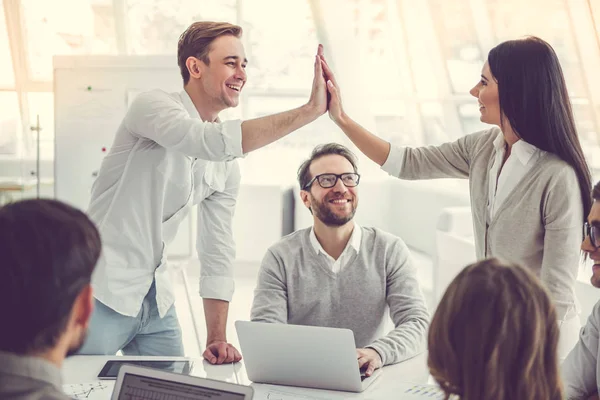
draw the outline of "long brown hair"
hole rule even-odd
[[[533,399],[562,400],[562,386],[559,378],[557,348],[559,332],[555,308],[546,291],[535,276],[518,265],[504,263],[492,258],[468,266],[451,282],[436,311],[429,329],[428,344],[429,348],[428,363],[431,374],[446,394],[446,400],[455,394],[462,400],[518,400]]]
[[[554,154],[571,166],[576,173],[583,204],[584,222],[591,209],[591,199],[589,195],[592,186],[591,175],[585,159],[576,128],[575,120],[563,73],[556,53],[548,43],[537,37],[531,36],[523,39],[506,41],[496,46],[489,52],[488,61],[491,72],[498,84],[499,100],[501,112],[507,118],[518,137],[540,149]]]

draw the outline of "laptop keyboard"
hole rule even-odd
[[[119,399],[138,400],[144,399],[163,400],[190,400],[190,396],[167,393],[147,389],[135,388],[131,388],[120,394]]]

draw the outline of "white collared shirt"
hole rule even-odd
[[[337,260],[331,256],[323,249],[316,236],[314,230],[314,226],[311,230],[309,237],[314,250],[321,258],[323,262],[331,268],[334,273],[337,273],[343,269],[351,258],[359,253],[362,235],[361,228],[355,222],[353,231],[344,250]]]
[[[512,145],[511,153],[498,175],[498,171],[502,163],[506,150],[506,143],[501,132],[493,143],[495,150],[494,160],[489,172],[488,191],[488,201],[487,208],[489,220],[488,223],[492,220],[496,212],[501,206],[509,195],[522,179],[531,169],[545,152],[530,144],[521,139],[516,142]]]
[[[117,131],[112,147],[102,163],[98,177],[92,189],[91,201],[88,213],[100,230],[103,247],[102,255],[92,277],[95,298],[123,315],[136,316],[153,281],[156,280],[156,299],[161,318],[175,301],[166,260],[166,247],[173,239],[181,222],[185,218],[192,204],[198,204],[197,252],[201,263],[200,296],[230,301],[234,290],[233,269],[235,250],[232,229],[232,220],[240,184],[239,164],[234,159],[242,156],[241,139],[241,120],[219,123],[203,123],[187,92],[169,93],[157,90],[140,94],[133,102]]]

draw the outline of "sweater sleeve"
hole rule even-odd
[[[583,208],[578,180],[572,168],[566,167],[555,176],[555,181],[549,190],[545,198],[543,210],[544,237],[542,265],[540,277],[553,298],[559,320],[563,320],[575,316],[575,306],[573,294],[580,258],[579,248],[582,240]]]
[[[449,142],[438,146],[429,146],[413,148],[407,147],[400,147],[392,145],[387,159],[382,168],[385,172],[402,179],[411,180],[445,178],[469,178],[469,168],[478,144],[481,140],[491,135],[495,137],[497,134],[493,129],[464,136],[453,142]]]
[[[586,399],[598,391],[596,378],[598,369],[597,358],[599,343],[599,333],[598,328],[600,313],[600,301],[594,307],[586,325],[581,331],[579,341],[564,361],[561,367],[562,377],[565,388],[565,395],[567,399]]]
[[[390,247],[385,266],[387,278],[386,289],[386,300],[389,307],[390,315],[395,327],[390,333],[367,346],[377,351],[381,356],[383,365],[398,363],[421,353],[424,349],[426,335],[429,324],[429,314],[416,275],[416,269],[410,257],[408,247],[397,237]]]
[[[254,298],[251,310],[251,320],[259,322],[280,323],[287,323],[288,315],[286,274],[281,260],[276,257],[271,250],[268,250],[262,261],[256,288],[254,292]]]

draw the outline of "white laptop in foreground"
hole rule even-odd
[[[356,392],[362,392],[381,374],[381,370],[376,370],[372,376],[367,378],[361,375],[358,365],[354,336],[352,330],[346,329],[239,321],[235,321],[235,325],[248,378],[253,382]]]
[[[224,400],[251,400],[253,396],[253,388],[226,382],[152,369],[131,365],[123,365],[119,371],[111,399],[116,400],[146,399],[165,400],[215,399]]]

